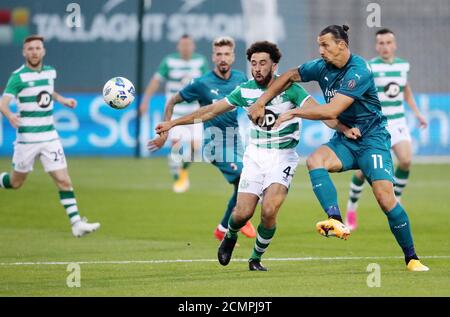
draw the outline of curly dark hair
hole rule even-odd
[[[248,48],[246,53],[248,61],[251,61],[251,56],[255,53],[260,53],[264,52],[269,54],[271,59],[274,63],[278,63],[281,59],[282,55],[279,49],[276,44],[273,43],[268,41],[260,41],[254,43]]]

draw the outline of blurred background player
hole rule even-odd
[[[177,53],[173,53],[166,56],[160,64],[158,70],[150,81],[147,87],[141,104],[139,109],[142,114],[147,114],[151,98],[158,89],[161,83],[165,80],[165,87],[166,99],[169,99],[194,78],[201,77],[208,69],[207,59],[202,55],[195,53],[195,44],[192,38],[188,35],[183,35],[180,39],[177,45]],[[201,143],[201,137],[202,125],[192,125],[187,127],[191,133],[187,134],[181,129],[174,129],[170,132],[169,137],[171,141],[172,150],[168,157],[169,168],[175,181],[173,187],[174,192],[179,193],[186,192],[189,188],[189,181],[187,169],[190,163],[179,159],[174,159],[173,153],[177,153],[183,145],[189,145],[188,148],[193,152],[199,150]],[[184,102],[177,106],[173,113],[174,119],[197,110],[200,105],[196,102],[190,103]]]
[[[410,69],[410,65],[407,61],[396,56],[397,45],[395,35],[390,29],[384,28],[376,32],[376,44],[375,48],[379,56],[369,61],[373,74],[383,112],[387,119],[387,129],[391,136],[391,148],[398,160],[398,164],[394,174],[394,189],[395,195],[399,201],[403,191],[407,184],[409,175],[412,158],[412,145],[410,132],[406,121],[403,100],[407,103],[413,111],[422,129],[427,127],[427,121],[421,113],[416,103],[410,86],[408,83],[407,76]],[[362,172],[358,169],[353,176],[350,186],[349,198],[347,206],[346,219],[346,223],[350,230],[356,229],[357,225],[357,213],[358,201],[361,195],[365,178]]]
[[[54,100],[70,108],[75,108],[77,103],[75,99],[65,98],[54,91],[54,81],[56,77],[56,71],[52,66],[43,65],[43,59],[46,54],[43,37],[35,35],[25,38],[23,46],[23,55],[25,59],[25,64],[11,74],[0,102],[0,111],[9,121],[12,126],[17,129],[17,137],[14,145],[13,164],[13,170],[11,174],[5,172],[0,174],[0,187],[8,189],[19,189],[25,181],[27,176],[33,169],[35,159],[39,157],[45,171],[51,175],[59,190],[60,202],[64,207],[72,225],[72,232],[74,236],[79,237],[96,230],[100,227],[99,223],[88,223],[80,217],[70,177],[68,173],[64,151],[54,124],[53,112]],[[8,106],[14,97],[17,101],[18,115],[11,112]]]
[[[214,70],[209,72],[202,76],[191,81],[192,82],[170,98],[166,104],[164,117],[164,121],[171,121],[174,110],[182,103],[191,103],[198,100],[201,108],[223,98],[234,90],[234,88],[247,80],[246,75],[240,71],[232,70],[231,66],[235,59],[235,41],[230,37],[219,37],[212,42],[212,61],[215,66]],[[221,242],[227,230],[229,218],[236,203],[238,186],[242,169],[242,160],[243,148],[238,129],[237,110],[233,109],[203,124],[204,130],[204,146],[212,150],[206,159],[219,169],[228,182],[234,186],[234,190],[221,221],[214,231],[214,236]],[[164,132],[157,138],[149,142],[149,150],[154,151],[160,149],[168,139],[168,133]],[[250,221],[240,230],[245,236],[253,238],[257,235]]]

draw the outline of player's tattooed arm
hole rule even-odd
[[[158,134],[163,132],[168,131],[175,126],[180,125],[185,125],[204,122],[204,121],[208,121],[221,114],[235,108],[231,105],[224,99],[220,100],[207,106],[202,107],[198,110],[190,114],[186,115],[174,120],[159,123],[155,129]]]
[[[0,112],[7,118],[10,123],[14,128],[18,128],[20,124],[20,120],[19,116],[10,111],[9,105],[13,97],[9,95],[3,95],[0,100]]]
[[[176,105],[177,104],[183,102],[184,100],[180,94],[181,93],[177,93],[171,97],[166,104],[164,114],[164,121],[170,121],[172,117],[174,108]]]
[[[178,93],[177,93],[171,97],[168,101],[165,106],[164,117],[164,121],[167,122],[171,120],[173,113],[174,107],[179,103],[183,102],[184,100],[180,94]],[[147,146],[148,150],[152,152],[156,151],[163,147],[168,138],[168,133],[166,130],[165,132],[161,132],[157,137],[149,141],[148,140]]]
[[[248,114],[252,121],[256,124],[261,125],[264,118],[265,112],[265,105],[276,96],[280,94],[284,91],[289,88],[292,83],[301,81],[301,77],[297,68],[292,68],[277,78],[268,88],[264,94],[260,96],[256,102],[248,109]]]
[[[61,95],[55,91],[56,92],[53,92],[52,96],[54,100],[62,104],[67,107],[71,108],[75,108],[77,104],[77,102],[75,99],[71,98],[66,98]]]

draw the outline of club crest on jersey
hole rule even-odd
[[[281,104],[283,101],[283,99],[281,95],[280,95],[276,96],[276,97],[272,99],[270,103],[273,105]]]
[[[352,89],[356,87],[356,81],[353,79],[352,79],[348,81],[347,85],[348,89]]]
[[[36,100],[39,107],[44,108],[46,108],[51,104],[52,100],[52,96],[49,92],[45,91],[41,91],[37,96]]]

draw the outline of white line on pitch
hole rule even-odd
[[[172,260],[141,260],[119,261],[85,261],[43,262],[0,262],[0,266],[17,266],[50,265],[67,265],[71,263],[86,264],[86,265],[93,264],[150,264],[173,263],[216,262],[218,259],[176,259]],[[347,260],[368,260],[401,259],[404,257],[398,256],[391,256],[387,257],[377,256],[370,256],[366,257],[311,257],[289,258],[267,258],[263,261],[324,261]],[[422,259],[450,259],[450,255],[444,255],[442,256],[421,256]],[[245,262],[249,259],[233,259],[230,261],[239,262]]]

